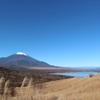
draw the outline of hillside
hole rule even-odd
[[[61,97],[60,100],[100,100],[100,75],[94,75],[93,77],[77,78],[68,79],[66,80],[67,79],[55,81],[46,83],[46,88],[45,88],[40,92],[44,94],[50,93],[48,94],[53,95],[55,96],[58,97],[60,96]]]
[[[24,78],[25,77],[31,78],[30,77],[34,79],[34,83],[40,83],[49,82],[50,81],[64,79],[71,78],[73,77],[67,76],[62,76],[56,75],[52,75],[48,73],[43,71],[33,70],[31,68],[31,70],[24,68],[19,69],[17,70],[18,69],[13,69],[0,66],[0,77],[2,77],[2,76],[6,78],[6,79],[10,79],[12,81],[13,85],[18,86],[20,86],[22,82],[22,81]]]
[[[17,99],[18,100],[100,100],[100,75],[95,75],[93,76],[94,75],[83,78],[78,78],[74,77],[76,78],[66,79],[60,80],[49,82],[47,82],[43,85],[46,87],[44,87],[40,90],[35,90],[34,86],[33,89],[31,85],[29,88],[29,86],[21,88],[17,87],[16,88],[16,92],[17,90],[18,94],[20,97],[21,98]],[[16,100],[17,96],[16,97],[11,100]],[[24,95],[22,96],[19,95],[22,94]]]
[[[14,97],[9,98],[6,100],[12,100],[10,99],[15,100],[100,100],[100,74],[96,75],[91,75],[87,77],[83,78],[79,78],[75,77],[74,78],[59,76],[53,76],[49,74],[44,73],[46,74],[43,75],[43,73],[39,73],[37,70],[37,72],[33,74],[37,76],[36,77],[32,77],[28,76],[28,83],[27,85],[23,87],[18,87],[18,84],[16,85],[17,87],[15,88],[16,94],[16,96]],[[41,79],[45,80],[43,84],[41,85],[44,87],[40,88],[39,89],[39,84],[35,85],[34,86],[33,82],[36,82],[38,81],[34,80],[35,78],[39,78],[38,83],[41,84]],[[25,71],[23,74],[22,72],[21,76],[24,80],[25,78],[23,77],[27,75],[26,74]],[[14,75],[19,75],[21,74],[19,74],[11,74],[11,75],[13,79]],[[5,75],[5,69],[2,68],[2,70],[4,70],[2,75]],[[21,82],[20,86],[21,86],[22,83],[23,85],[22,78],[21,81],[17,81],[19,82],[17,83]],[[9,72],[11,71],[7,69],[6,68],[6,72]],[[20,76],[19,76],[15,79],[18,80],[20,79],[17,79],[21,77]],[[11,82],[13,83],[13,84],[17,82],[15,81]],[[8,77],[8,78],[5,76],[8,80],[11,77]],[[40,80],[40,76],[42,75],[44,76],[43,77],[42,76]],[[32,83],[31,78],[33,78],[33,80],[33,81]],[[13,71],[11,72],[15,73],[17,72]],[[10,75],[9,73],[7,74]],[[38,73],[37,75],[35,74]],[[17,73],[19,73],[18,71]],[[63,80],[60,80],[61,79]],[[2,96],[1,97],[2,99]]]

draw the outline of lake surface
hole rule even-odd
[[[58,75],[71,76],[80,77],[84,77],[88,76],[92,74],[94,75],[95,74],[100,74],[100,73],[96,72],[65,72],[61,73],[52,73]]]

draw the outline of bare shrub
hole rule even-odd
[[[32,86],[33,82],[33,78],[32,77],[29,81],[27,86],[29,87]]]
[[[8,80],[5,82],[4,91],[4,95],[7,95],[8,93],[9,88],[10,84],[10,80]]]
[[[28,79],[29,78],[25,77],[22,83],[21,87],[24,87],[25,86]]]
[[[10,87],[9,89],[8,87],[8,95],[12,97],[16,96],[17,93],[16,92],[14,87]]]
[[[5,79],[6,78],[2,77],[0,79],[0,94],[3,94],[4,92]]]
[[[89,77],[93,77],[95,75],[91,74],[90,73]]]

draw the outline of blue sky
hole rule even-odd
[[[4,57],[15,53],[19,51],[24,52],[32,57],[49,63],[49,64],[61,66],[71,67],[84,66],[100,66],[100,0],[1,0],[0,3],[0,57]]]

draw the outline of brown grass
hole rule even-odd
[[[17,87],[16,87],[15,91],[16,89],[16,95],[13,97],[9,95],[8,96],[2,95],[1,94],[1,98],[0,100],[100,100],[100,75],[93,75],[95,76],[82,78],[77,78],[67,79],[55,81],[45,83],[45,87],[42,87],[42,89],[36,88],[36,86],[32,85],[34,80],[32,79],[28,79],[28,81],[27,86]],[[5,86],[8,87],[8,85]]]
[[[100,75],[94,75],[96,76],[81,78],[74,78],[66,80],[61,80],[59,81],[46,83],[46,88],[41,91],[41,92],[45,94],[49,91],[49,93],[57,95],[61,95],[62,93],[63,97],[67,98],[64,100],[100,100],[100,94],[99,96],[100,92]]]

